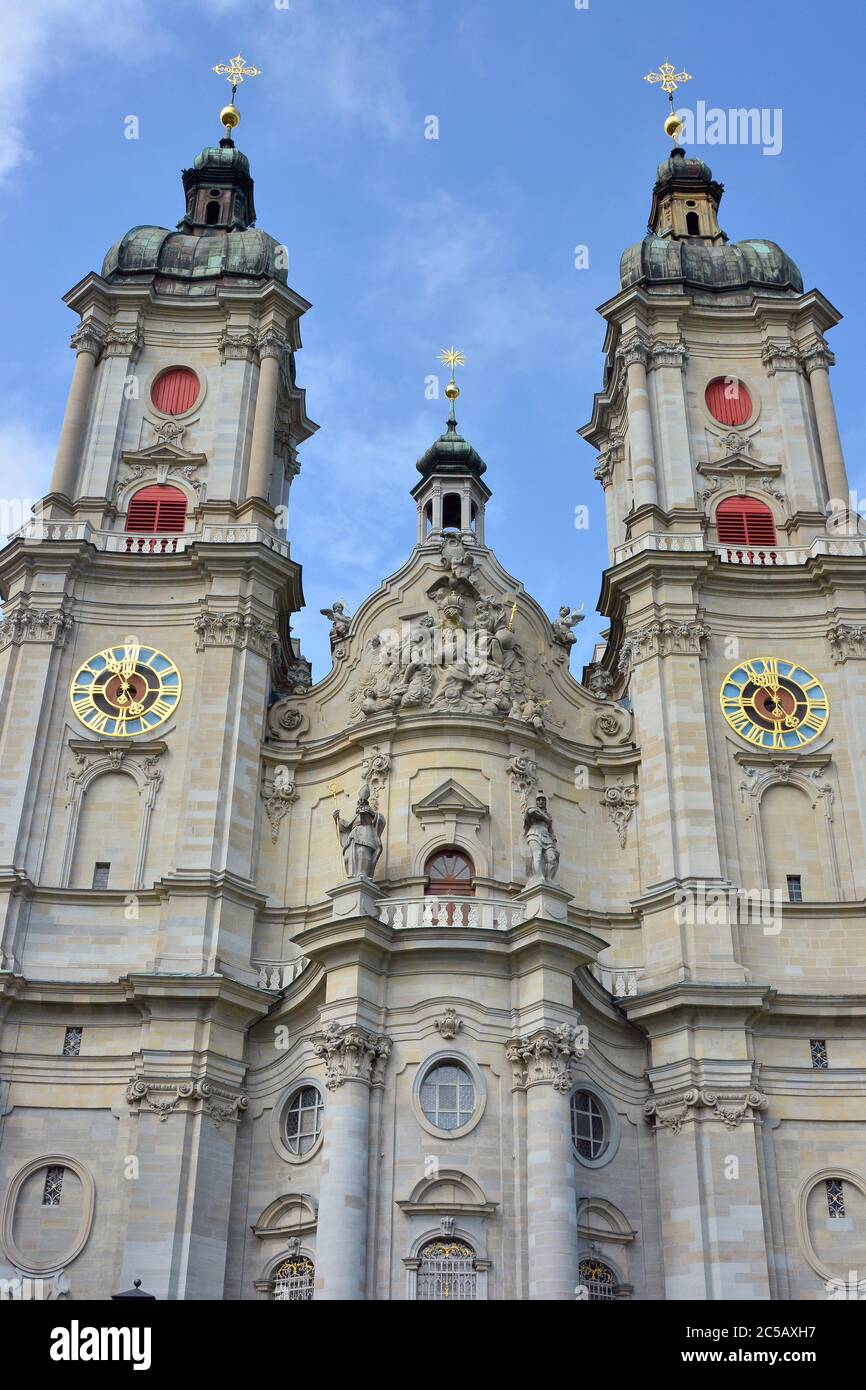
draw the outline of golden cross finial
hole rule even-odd
[[[217,64],[211,70],[219,76],[225,76],[232,86],[232,95],[234,95],[239,84],[243,82],[246,78],[261,75],[261,70],[253,66],[246,66],[244,58],[239,54],[231,59],[229,64]]]
[[[681,119],[674,110],[674,99],[673,95],[680,85],[692,79],[691,75],[684,71],[677,72],[675,66],[667,60],[660,65],[658,70],[645,75],[644,79],[651,84],[658,84],[667,95],[670,106],[670,112],[664,123],[664,130],[678,146],[683,123]]]

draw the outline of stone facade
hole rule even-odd
[[[600,600],[610,637],[580,683],[568,668],[576,610],[548,617],[485,542],[485,466],[451,419],[419,464],[416,546],[355,614],[331,607],[332,670],[314,685],[289,628],[302,594],[282,522],[299,446],[313,430],[293,368],[306,302],[277,278],[222,269],[206,293],[127,273],[118,248],[66,297],[83,322],[52,492],[1,555],[0,740],[0,1277],[38,1281],[42,1297],[104,1298],[135,1279],[165,1299],[818,1299],[866,1263],[866,971],[859,948],[866,892],[864,540],[827,524],[843,476],[822,338],[839,316],[817,291],[630,282],[606,305],[608,370],[584,436],[598,451],[611,551]],[[786,657],[817,676],[830,698],[827,728],[796,751],[751,746],[723,720],[718,690],[739,659]],[[87,658],[130,642],[176,663],[184,693],[156,728],[121,739],[81,724],[68,693]],[[720,540],[716,510],[727,497],[761,500],[781,537],[769,558]],[[182,531],[129,532],[129,502],[143,487],[170,488],[187,503]],[[739,428],[722,427],[707,406],[707,384],[721,376],[746,383],[752,410]],[[154,407],[153,383],[178,368],[195,372],[195,403],[175,416]]]

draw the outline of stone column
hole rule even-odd
[[[635,508],[657,504],[658,499],[655,458],[647,376],[648,348],[640,338],[633,337],[620,346],[617,356],[627,368],[627,408]]]
[[[322,1160],[316,1246],[316,1300],[363,1301],[366,1293],[366,1257],[369,1161],[370,1094],[372,1085],[381,1085],[384,1067],[391,1050],[391,1040],[355,1025],[344,1026],[332,1020],[313,1040],[315,1053],[325,1060],[328,1096],[324,1111]]]
[[[835,363],[834,355],[824,343],[817,343],[802,355],[803,366],[810,382],[829,500],[838,501],[847,509],[849,505],[849,487],[829,378],[829,367]]]
[[[102,348],[103,334],[96,324],[84,322],[71,338],[71,346],[77,351],[76,362],[61,430],[50,487],[51,492],[66,496],[71,500],[74,495],[89,398],[96,364]]]
[[[247,496],[268,501],[274,458],[274,438],[280,362],[287,348],[285,340],[276,332],[269,332],[259,337],[258,346],[260,358],[259,378],[251,443],[247,490]]]
[[[572,1142],[569,1098],[573,1083],[572,1065],[586,1050],[585,1030],[566,1023],[553,1028],[540,1028],[524,1038],[512,1038],[506,1046],[507,1057],[514,1069],[514,1087],[526,1093],[526,1110],[528,1287],[530,1300],[574,1300],[578,1276],[578,1248],[575,1167]]]

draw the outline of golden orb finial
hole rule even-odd
[[[234,103],[238,85],[248,78],[256,77],[261,74],[261,70],[253,66],[247,66],[242,56],[238,54],[227,64],[217,64],[211,70],[219,76],[224,76],[231,84],[231,103],[223,107],[220,113],[220,120],[226,132],[226,137],[230,140],[231,131],[237,127],[241,119],[239,110]]]
[[[659,84],[662,90],[667,94],[670,106],[670,112],[664,123],[665,132],[677,146],[683,126],[683,121],[675,112],[673,106],[673,94],[681,84],[691,80],[691,75],[684,71],[677,72],[675,66],[666,59],[664,63],[660,64],[658,71],[654,71],[645,75],[644,80],[652,84]]]
[[[456,367],[465,365],[465,358],[462,352],[453,347],[443,350],[439,356],[439,360],[451,369],[451,377],[445,389],[445,395],[453,404],[460,395],[460,389],[456,383],[454,372]]]

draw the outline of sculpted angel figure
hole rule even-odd
[[[385,817],[371,806],[369,786],[362,784],[353,817],[350,821],[344,821],[338,809],[333,812],[343,854],[346,878],[364,877],[371,879],[383,847],[382,836],[385,825]]]
[[[562,605],[559,610],[559,615],[552,623],[553,631],[555,640],[566,649],[570,649],[577,640],[572,628],[584,620],[585,614],[579,610],[571,610],[568,605]]]
[[[539,790],[536,795],[535,800],[528,805],[524,818],[524,840],[530,855],[532,879],[540,878],[549,882],[555,881],[558,871],[560,855],[553,827],[553,820],[547,806],[547,799],[543,791]]]
[[[467,579],[473,570],[475,562],[474,558],[470,552],[467,542],[459,536],[446,534],[442,538],[440,552],[443,564],[456,578]]]
[[[332,652],[341,647],[348,635],[351,622],[351,615],[346,612],[344,603],[338,600],[333,603],[332,607],[320,610],[321,614],[330,620],[332,624],[329,636]]]

